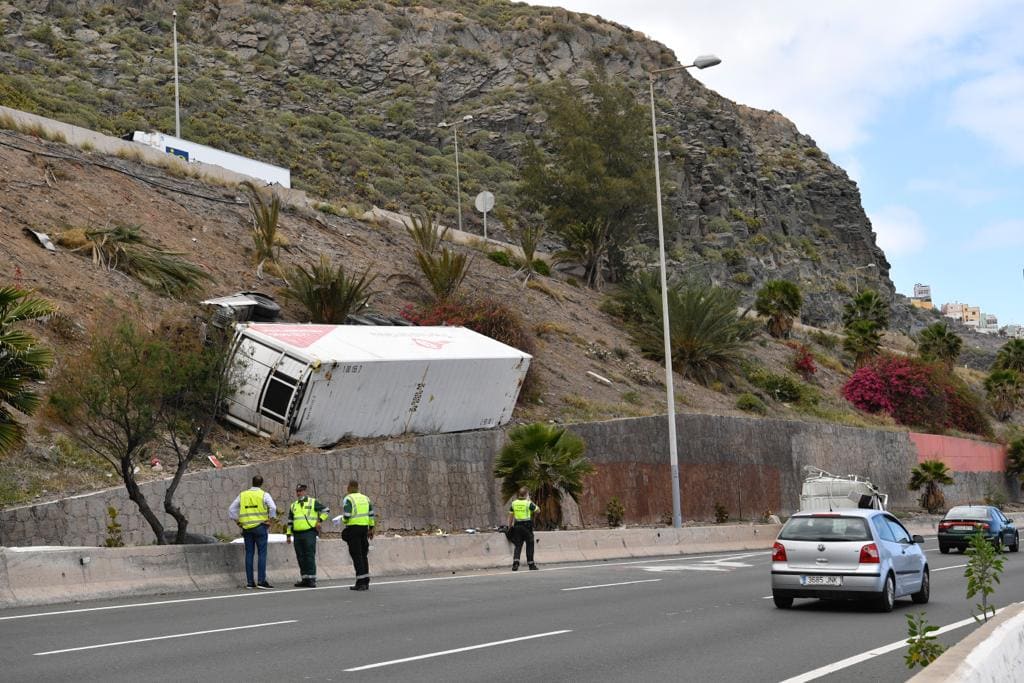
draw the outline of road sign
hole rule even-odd
[[[483,215],[483,235],[485,240],[487,240],[487,213],[494,207],[495,199],[493,193],[486,191],[482,191],[475,197],[475,206]]]

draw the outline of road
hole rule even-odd
[[[870,652],[906,639],[905,615],[923,609],[902,598],[892,614],[881,614],[855,604],[798,601],[792,610],[777,610],[769,597],[769,552],[758,551],[545,566],[539,571],[498,571],[375,580],[369,593],[356,593],[331,583],[315,590],[280,588],[274,591],[209,593],[0,610],[0,679],[28,681],[239,681],[309,680],[318,681],[624,681],[904,681],[908,676],[899,645],[875,657]],[[964,555],[939,555],[933,537],[925,543],[932,571],[932,600],[925,608],[929,622],[940,626],[963,623],[939,638],[949,646],[976,627],[969,619],[974,601],[965,600]],[[1024,555],[1008,554],[1003,578],[993,597],[998,606],[1024,600]]]

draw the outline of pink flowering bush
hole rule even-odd
[[[941,366],[910,357],[878,356],[868,364],[858,369],[843,386],[842,395],[852,404],[865,412],[887,414],[903,425],[937,431],[950,429],[984,435],[991,434],[991,428],[981,408],[979,400],[961,380]]]

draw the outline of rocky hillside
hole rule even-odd
[[[536,105],[533,86],[566,75],[584,89],[588,72],[597,68],[633,87],[641,99],[646,91],[646,69],[678,63],[669,49],[626,27],[591,16],[497,1],[451,0],[361,2],[356,0],[218,0],[105,2],[98,0],[20,0],[0,3],[0,104],[119,135],[136,129],[174,131],[171,10],[177,8],[183,137],[292,168],[295,185],[335,205],[437,211],[454,224],[454,162],[450,137],[436,123],[473,114],[460,135],[463,189],[467,198],[484,189],[494,192],[500,207],[511,205],[522,145],[541,134],[545,122]],[[784,116],[740,106],[703,87],[683,71],[660,80],[657,99],[672,268],[742,289],[749,300],[763,280],[782,277],[798,282],[805,293],[804,321],[821,325],[833,323],[857,279],[854,269],[874,262],[876,268],[859,270],[859,282],[892,296],[887,260],[877,246],[854,182]],[[635,261],[654,263],[652,226],[638,224]],[[464,221],[473,228],[477,219],[466,201]]]

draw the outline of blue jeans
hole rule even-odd
[[[268,527],[262,524],[252,529],[243,530],[243,537],[245,549],[245,566],[247,585],[254,585],[253,574],[253,553],[258,550],[258,583],[266,583],[267,548],[268,538]]]

